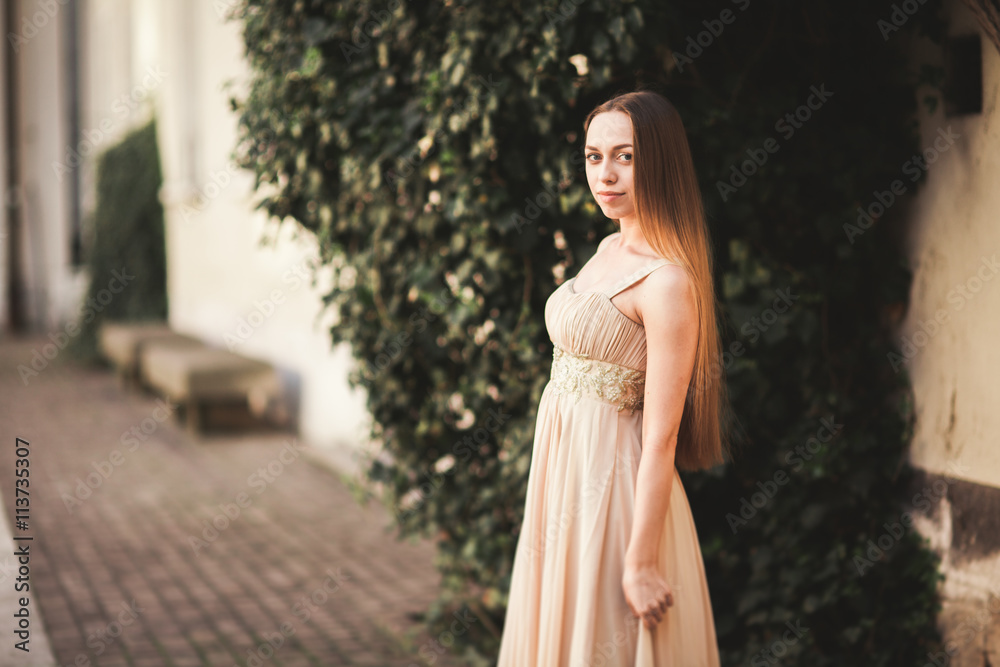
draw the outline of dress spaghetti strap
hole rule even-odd
[[[667,264],[677,264],[665,258],[657,258],[624,277],[617,283],[603,292],[609,299],[643,279],[650,273],[658,268]]]

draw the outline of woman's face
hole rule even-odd
[[[593,118],[588,129],[585,145],[587,179],[592,193],[607,218],[620,219],[634,214],[632,152],[632,131],[630,119],[625,113],[618,111],[601,112]]]

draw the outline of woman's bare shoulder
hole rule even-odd
[[[615,239],[621,235],[620,231],[611,234],[604,238],[599,244],[595,253],[600,253],[611,241]]]

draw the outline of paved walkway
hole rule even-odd
[[[26,531],[11,523],[15,536],[31,536],[30,547],[30,647],[37,658],[47,634],[58,665],[122,666],[273,665],[290,667],[346,665],[415,667],[426,664],[418,656],[428,637],[402,635],[419,627],[410,615],[427,608],[441,579],[433,565],[433,545],[396,541],[389,514],[374,500],[361,508],[337,476],[301,453],[300,444],[287,434],[191,438],[153,396],[120,391],[110,371],[77,368],[59,356],[25,384],[18,371],[47,342],[46,338],[0,341],[0,496],[8,519],[14,515],[15,437],[29,441],[30,513]],[[0,599],[12,600],[16,565],[8,550],[0,559]],[[0,622],[0,641],[13,644],[10,615]],[[434,654],[436,665],[457,664],[456,656]]]

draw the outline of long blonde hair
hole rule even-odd
[[[653,91],[641,90],[616,96],[593,109],[583,122],[585,135],[595,115],[618,110],[630,118],[633,132],[634,198],[638,224],[645,239],[658,255],[679,264],[689,275],[695,288],[699,322],[698,340],[694,370],[689,385],[678,435],[674,464],[682,470],[699,470],[723,463],[730,452],[730,441],[725,423],[729,415],[728,393],[722,365],[722,342],[717,326],[722,313],[715,294],[713,275],[713,252],[702,200],[684,127],[676,109],[665,97]]]

